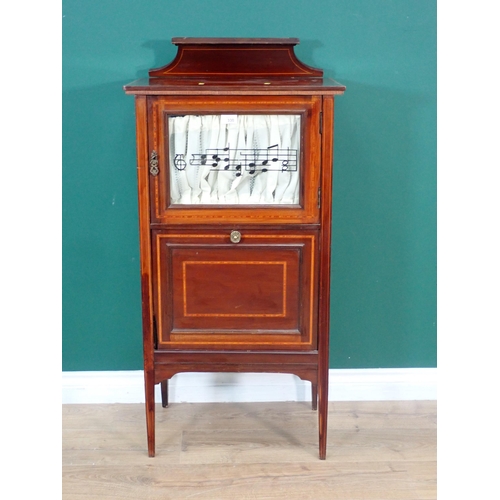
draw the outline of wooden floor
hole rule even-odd
[[[242,500],[246,499],[385,500],[436,499],[436,401],[402,401],[398,402],[344,402],[330,403],[327,460],[318,460],[317,412],[311,410],[310,404],[297,402],[263,403],[174,404],[165,409],[158,405],[156,412],[156,458],[147,457],[144,405],[63,405],[63,500],[112,499],[154,500],[187,499]]]

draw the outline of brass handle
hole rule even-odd
[[[235,230],[230,233],[230,239],[232,243],[239,243],[241,239],[241,233],[238,231]]]

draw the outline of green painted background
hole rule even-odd
[[[138,232],[136,189],[134,99],[123,94],[122,85],[147,74],[147,69],[169,63],[177,51],[170,41],[173,36],[249,37],[299,37],[302,43],[295,49],[299,58],[348,86],[345,95],[336,99],[335,144],[334,218],[333,223],[331,368],[413,367],[436,367],[436,0],[140,0],[64,0],[63,11],[63,370],[134,370],[142,368]]]

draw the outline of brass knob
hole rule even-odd
[[[230,233],[230,239],[232,243],[239,243],[241,239],[241,233],[238,231],[235,230]]]

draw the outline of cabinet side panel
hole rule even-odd
[[[330,292],[330,270],[331,248],[332,202],[333,180],[333,136],[334,102],[333,97],[324,97],[323,110],[322,156],[321,215],[320,267],[319,308],[319,329],[320,333],[319,342],[320,355],[328,368]]]
[[[136,96],[136,129],[137,151],[138,196],[141,269],[142,310],[144,351],[144,362],[145,370],[153,369],[153,319],[151,270],[150,235],[149,228],[150,224],[149,215],[150,211],[149,192],[148,145],[147,97]]]

